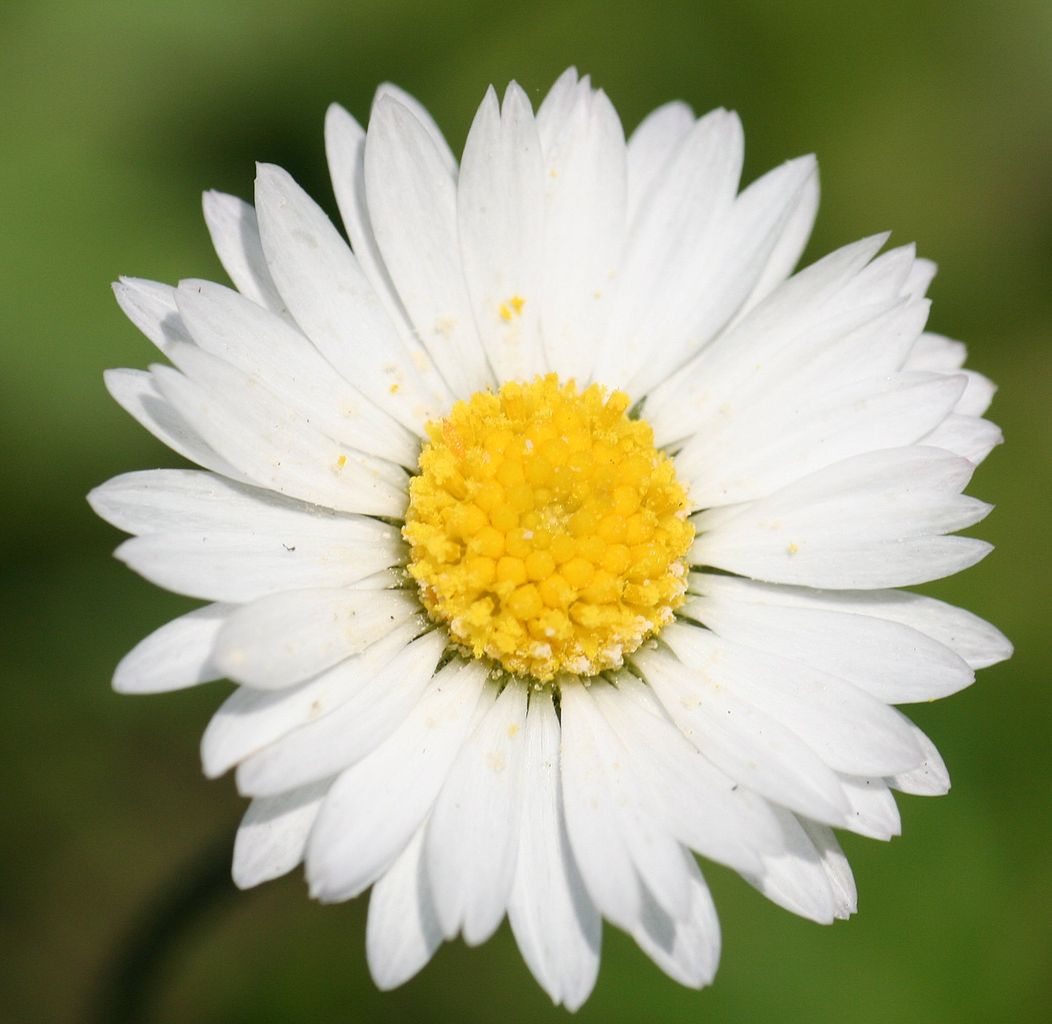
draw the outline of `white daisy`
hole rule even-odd
[[[367,959],[378,986],[394,987],[421,969],[445,937],[482,943],[506,915],[528,966],[555,1002],[578,1008],[597,977],[602,917],[628,932],[665,972],[687,986],[711,982],[721,947],[716,913],[694,854],[728,865],[780,906],[823,923],[854,912],[855,886],[833,828],[886,839],[900,831],[893,792],[942,794],[949,780],[934,745],[892,705],[940,698],[972,683],[974,670],[1010,655],[1003,635],[968,612],[896,588],[947,576],[982,559],[990,545],[951,533],[981,520],[989,506],[960,493],[1001,434],[983,417],[993,386],[962,367],[963,345],[924,331],[933,266],[905,246],[879,255],[885,235],[847,246],[791,277],[818,207],[814,158],[790,160],[738,193],[744,139],[738,117],[721,109],[698,119],[680,102],[655,110],[626,141],[610,100],[571,70],[558,80],[535,115],[520,87],[484,97],[459,164],[425,109],[391,85],[378,90],[367,131],[335,105],[326,118],[327,159],[349,243],[284,170],[259,167],[254,207],[225,194],[205,195],[207,227],[237,291],[207,282],[120,281],[119,304],[173,364],[107,374],[112,395],[153,434],[200,467],[121,475],[90,495],[97,513],[132,535],[117,556],[154,583],[211,603],[158,629],[122,660],[114,680],[120,692],[162,692],[228,676],[239,685],[208,725],[201,753],[209,777],[236,767],[238,788],[252,800],[236,838],[233,875],[248,887],[304,864],[313,896],[346,900],[370,888]]]

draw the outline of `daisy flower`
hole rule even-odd
[[[697,988],[712,981],[721,949],[718,920],[696,856],[730,866],[777,905],[822,923],[853,913],[856,890],[834,828],[886,840],[900,831],[894,793],[941,794],[950,783],[934,745],[895,705],[944,697],[1011,652],[1005,637],[971,613],[899,588],[941,578],[978,562],[990,545],[954,533],[983,519],[990,507],[960,492],[1001,435],[983,416],[994,388],[963,365],[964,345],[925,331],[934,265],[878,236],[846,246],[793,275],[817,211],[815,159],[792,159],[739,191],[744,136],[737,116],[722,109],[698,118],[681,102],[654,110],[627,140],[607,95],[568,70],[535,111],[517,84],[482,100],[459,163],[424,107],[392,85],[379,88],[366,130],[338,105],[327,112],[325,148],[348,241],[283,169],[259,166],[253,205],[213,191],[203,201],[210,237],[234,285],[121,279],[116,298],[168,363],[107,374],[109,391],[144,427],[201,469],[163,469],[118,476],[90,495],[97,513],[131,535],[116,555],[151,582],[209,603],[157,629],[121,661],[113,683],[121,693],[163,692],[226,677],[238,684],[206,729],[201,752],[208,777],[236,769],[237,788],[252,800],[235,839],[233,879],[246,888],[304,865],[312,896],[327,902],[369,895],[367,961],[379,987],[397,986],[424,966],[444,938],[484,942],[506,916],[527,965],[554,1002],[580,1007],[597,978],[602,918],[625,930],[672,979]]]

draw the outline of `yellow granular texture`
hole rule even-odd
[[[561,672],[586,677],[623,664],[623,658],[670,621],[688,583],[684,557],[694,538],[685,495],[669,458],[655,447],[649,424],[628,418],[629,396],[592,385],[580,392],[572,380],[562,384],[554,373],[525,383],[507,383],[496,393],[480,392],[456,404],[447,419],[427,425],[430,440],[421,452],[419,474],[412,481],[403,535],[411,548],[408,570],[418,583],[423,603],[433,619],[446,623],[453,640],[475,656],[492,658],[510,673],[548,682]]]

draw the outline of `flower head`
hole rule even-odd
[[[893,792],[941,794],[949,780],[933,744],[892,705],[945,697],[1011,651],[1000,632],[967,612],[899,588],[942,577],[979,561],[989,545],[953,533],[980,520],[989,507],[960,493],[1001,435],[983,416],[993,387],[963,365],[963,345],[925,331],[933,265],[877,236],[843,248],[790,277],[815,219],[819,187],[812,157],[790,161],[738,192],[743,143],[739,119],[721,109],[698,119],[679,102],[657,109],[626,139],[609,99],[570,70],[557,81],[535,115],[521,88],[485,95],[459,165],[427,111],[393,86],[379,89],[366,133],[341,107],[330,108],[325,135],[334,188],[350,244],[284,170],[260,165],[254,205],[209,192],[204,213],[219,256],[236,286],[121,280],[117,300],[171,364],[109,373],[110,392],[137,420],[201,470],[159,470],[118,476],[90,496],[97,513],[132,534],[117,556],[160,586],[212,602],[158,629],[120,662],[114,684],[123,692],[159,692],[229,676],[238,685],[207,727],[201,754],[210,777],[236,767],[238,788],[252,799],[235,841],[234,880],[248,887],[305,864],[312,895],[331,902],[371,891],[367,942],[370,967],[380,987],[397,986],[425,964],[444,937],[484,942],[506,914],[527,964],[554,1001],[579,1007],[596,980],[602,917],[628,932],[664,971],[687,986],[711,982],[719,958],[719,924],[695,854],[730,866],[779,905],[823,923],[854,912],[855,888],[833,828],[886,839],[900,830]]]

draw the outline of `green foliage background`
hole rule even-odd
[[[564,65],[576,62],[610,92],[628,128],[667,98],[738,108],[747,127],[747,179],[789,156],[815,150],[822,166],[824,201],[808,258],[885,227],[940,262],[931,327],[969,342],[972,364],[1002,386],[992,413],[1009,440],[978,473],[973,492],[1002,506],[978,531],[998,545],[986,563],[933,589],[997,622],[1017,644],[1017,656],[950,701],[914,709],[950,764],[955,790],[941,801],[903,797],[904,836],[889,845],[845,837],[860,888],[860,915],[827,930],[772,907],[728,872],[709,870],[723,926],[724,959],[714,988],[697,994],[670,983],[622,936],[607,929],[601,976],[581,1021],[1035,1021],[1046,1019],[1050,971],[1048,544],[1052,288],[1052,6],[1047,1],[721,2],[507,4],[386,0],[237,3],[232,0],[7,0],[0,15],[0,433],[3,443],[2,679],[5,708],[0,1015],[16,1021],[90,1020],[112,966],[150,906],[236,825],[242,806],[229,779],[209,784],[199,775],[196,740],[225,686],[153,698],[116,697],[108,688],[113,665],[136,640],[188,605],[136,578],[109,557],[118,534],[91,516],[82,495],[116,472],[178,462],[110,402],[100,379],[105,366],[146,366],[155,353],[115,308],[107,284],[121,272],[164,280],[222,276],[200,217],[199,192],[209,186],[251,197],[254,159],[282,163],[332,212],[321,133],[325,105],[335,98],[364,118],[375,84],[391,78],[424,99],[458,148],[486,84],[517,78],[537,100]],[[364,966],[364,901],[328,909],[309,902],[298,876],[219,903],[189,927],[167,957],[151,998],[151,1020],[167,1022],[388,1021],[540,1021],[560,1017],[530,978],[506,929],[479,951],[448,945],[418,978],[394,994],[377,994]]]

